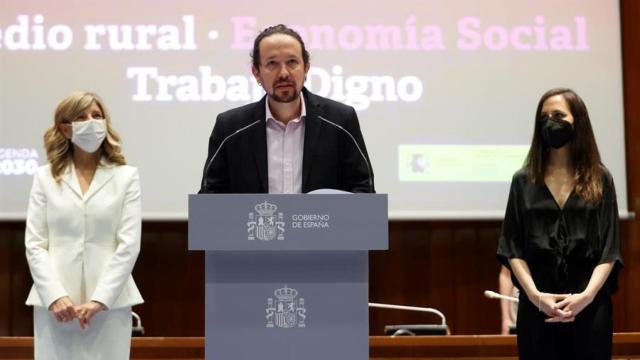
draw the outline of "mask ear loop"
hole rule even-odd
[[[63,151],[65,154],[71,145],[71,138],[66,138],[65,134],[62,128],[63,126],[67,126],[72,127],[71,122],[67,122],[63,120],[56,126],[55,127],[55,131],[59,133],[66,141],[64,147]],[[72,133],[73,135],[73,129],[72,131],[71,129]]]

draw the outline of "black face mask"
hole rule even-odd
[[[558,149],[569,143],[573,137],[573,125],[566,121],[556,117],[544,116],[541,121],[541,136],[545,145]]]

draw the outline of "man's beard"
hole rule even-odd
[[[296,89],[295,83],[289,83],[292,90],[287,90],[283,91],[283,95],[278,95],[278,91],[277,86],[282,84],[274,84],[273,90],[270,96],[274,101],[282,103],[290,103],[296,101],[299,97],[299,93]]]

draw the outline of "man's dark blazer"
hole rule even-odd
[[[310,93],[307,89],[303,89],[306,110],[302,180],[302,193],[317,189],[326,188],[337,189],[352,192],[374,192],[373,174],[355,110],[351,107]],[[200,193],[268,193],[268,173],[265,107],[266,95],[260,101],[227,111],[218,115],[209,142],[208,156],[205,163]]]

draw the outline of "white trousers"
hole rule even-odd
[[[44,307],[34,306],[34,350],[35,360],[129,360],[132,326],[131,307],[99,312],[92,318],[88,328],[81,329],[77,319],[67,323],[59,322],[55,319],[54,315]]]

